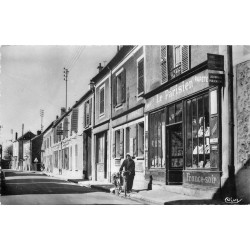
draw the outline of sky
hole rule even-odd
[[[44,110],[43,124],[45,129],[60,113],[60,109],[65,106],[66,98],[66,85],[63,79],[63,67],[68,68],[69,72],[68,77],[68,107],[72,107],[75,102],[89,90],[89,82],[98,72],[97,66],[101,63],[107,63],[115,54],[117,50],[117,46],[44,46],[2,46],[1,51],[0,97],[0,125],[2,126],[0,134],[0,143],[6,143],[15,137],[15,132],[18,132],[18,136],[21,136],[23,122],[24,126],[24,132],[31,131],[36,134],[37,130],[41,129],[41,124],[40,109]],[[13,137],[10,131],[13,130]]]

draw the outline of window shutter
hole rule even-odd
[[[72,117],[71,124],[71,131],[74,131],[76,134],[78,131],[78,108],[74,108],[72,111],[72,115],[71,119]]]
[[[87,102],[85,102],[84,105],[84,127],[86,127],[87,126],[86,121],[86,114],[87,116],[86,111],[86,106]]]
[[[167,64],[167,46],[165,45],[163,46],[161,46],[161,71],[162,83],[165,83],[168,79]]]
[[[90,98],[89,101],[89,125],[93,124],[92,123],[91,121],[92,117],[92,98]]]
[[[68,130],[67,132],[68,128],[68,120],[67,116],[64,120],[63,125],[63,138],[67,138],[68,136]]]
[[[121,74],[123,75],[121,75],[122,81],[122,103],[125,103],[126,101],[126,70],[124,69]]]
[[[113,131],[112,136],[113,141],[111,142],[113,142],[112,145],[112,157],[115,158],[116,154],[116,144],[115,131]]]
[[[138,130],[139,128],[139,124],[136,124],[136,140],[135,151],[135,155],[138,156],[138,147],[139,137],[138,139],[139,134]]]
[[[113,79],[113,106],[114,108],[117,104],[117,79],[115,76]]]
[[[124,129],[121,129],[120,132],[120,157],[123,158],[124,158]]]
[[[144,92],[144,59],[141,59],[138,63],[138,70],[137,68],[138,72],[138,94],[139,94]]]
[[[184,45],[180,48],[182,48],[181,52],[182,54],[182,73],[188,70],[189,70],[189,47],[188,45]]]

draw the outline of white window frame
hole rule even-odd
[[[99,117],[103,117],[105,114],[105,84],[102,84],[104,85],[100,87],[99,90]],[[104,105],[103,113],[100,112],[100,107],[101,101],[100,103],[101,99],[100,96],[101,98],[101,92],[102,88],[104,92],[104,101],[103,105]]]
[[[174,68],[175,68],[181,65],[182,63],[182,54],[181,53],[182,53],[181,49],[182,51],[182,46],[180,45],[174,45],[173,48],[174,51],[173,52],[174,57],[173,55],[174,61]],[[177,66],[176,59],[176,53],[175,52],[177,47],[179,47],[180,51],[180,60],[179,64]]]
[[[144,55],[141,55],[137,60],[137,96],[138,98],[142,96],[144,94],[145,90],[145,60]],[[143,71],[144,75],[143,73],[144,83],[144,91],[140,93],[138,93],[139,85],[139,79],[138,70],[138,66],[139,62],[143,59]]]
[[[122,101],[119,103],[117,102],[118,96],[118,90],[117,92],[118,89],[117,84],[117,80],[118,76],[120,76],[124,70],[124,68],[121,68],[120,70],[116,72],[116,101],[117,103],[115,108],[117,109],[118,108],[122,107],[123,104]],[[121,81],[120,83],[122,83]],[[121,80],[122,82],[122,79]]]

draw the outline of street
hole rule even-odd
[[[56,178],[48,176],[40,172],[26,172],[11,170],[2,170],[5,178],[1,178],[1,204],[4,205],[72,205],[83,204],[94,205],[98,204],[123,205],[139,205],[144,203],[131,200],[127,198],[122,198],[109,193],[102,192],[92,188],[82,187],[77,184],[69,182]]]

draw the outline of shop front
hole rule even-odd
[[[194,72],[176,80],[170,87],[146,99],[146,104],[145,108],[148,127],[146,133],[146,151],[147,155],[146,176],[147,180],[153,179],[153,183],[165,185],[181,185],[188,188],[199,188],[203,189],[212,188],[214,193],[220,188],[221,166],[221,150],[220,121],[221,117],[220,110],[220,90],[224,80],[224,76],[223,71],[216,71],[202,68],[198,73]]]

